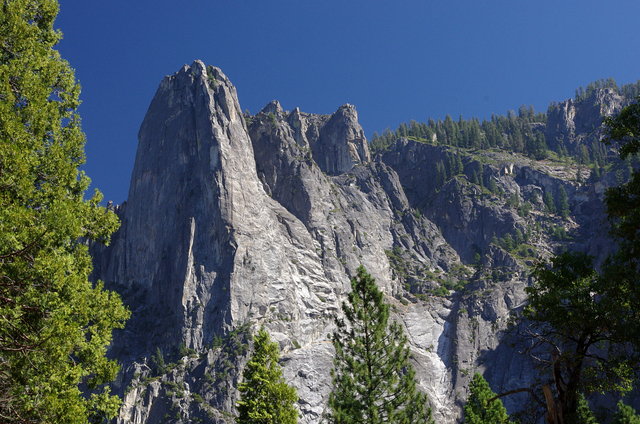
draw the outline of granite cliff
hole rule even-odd
[[[378,282],[408,333],[420,387],[428,393],[438,423],[455,423],[473,371],[483,371],[496,392],[522,386],[536,378],[532,365],[504,335],[510,311],[524,304],[529,264],[568,244],[602,256],[610,249],[601,203],[603,188],[616,182],[612,171],[597,181],[576,164],[549,160],[537,161],[503,151],[471,151],[399,138],[389,149],[372,156],[354,106],[345,105],[329,116],[285,110],[275,100],[255,115],[242,115],[235,88],[221,70],[198,61],[163,79],[142,124],[127,203],[115,207],[123,223],[109,247],[93,246],[95,276],[120,293],[133,314],[125,330],[117,334],[110,353],[125,365],[115,388],[125,397],[117,423],[231,423],[239,373],[250,349],[250,329],[263,324],[281,346],[286,379],[298,388],[301,423],[320,423],[330,386],[333,347],[327,338],[356,268],[362,263]],[[624,101],[605,92],[593,107],[577,107],[569,100],[550,113],[547,137],[579,144],[593,121],[620,108]],[[568,195],[567,213],[551,213],[543,200],[546,192],[557,198],[562,191]],[[435,162],[452,163],[445,176],[436,174]],[[505,401],[513,412],[524,402],[517,397]]]

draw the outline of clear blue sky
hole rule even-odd
[[[126,199],[136,146],[138,128],[161,78],[198,58],[222,68],[237,87],[242,108],[256,113],[270,100],[278,98],[286,109],[298,107],[307,112],[331,113],[343,103],[355,104],[367,136],[406,121],[459,115],[484,118],[527,104],[543,111],[551,101],[572,97],[576,88],[599,78],[614,77],[619,84],[640,80],[640,1],[636,0],[314,0],[161,0],[109,1],[61,0],[61,12],[56,23],[66,36],[58,48],[71,64],[83,88],[80,112],[88,139],[86,172],[109,199],[119,203]]]

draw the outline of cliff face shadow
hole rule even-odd
[[[444,327],[442,332],[438,338],[437,353],[439,357],[447,368],[450,369],[454,366],[453,361],[455,349],[453,341],[455,338],[455,327],[448,319],[444,321]]]
[[[520,323],[506,328],[495,349],[482,351],[478,358],[478,363],[486,367],[483,375],[494,392],[499,395],[516,389],[530,389],[534,394],[525,391],[504,396],[500,398],[509,414],[523,424],[534,424],[543,423],[544,410],[539,401],[543,400],[542,385],[549,379],[545,369],[535,361],[534,356],[539,355],[543,352],[529,352],[531,342],[525,335],[526,323]]]

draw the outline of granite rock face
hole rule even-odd
[[[354,107],[346,104],[329,116],[285,110],[275,100],[254,116],[242,115],[235,88],[221,70],[198,61],[163,79],[142,124],[128,201],[116,209],[123,223],[109,247],[94,246],[94,275],[123,296],[133,313],[126,329],[116,335],[111,354],[125,364],[116,388],[125,398],[117,423],[231,423],[242,368],[251,349],[251,330],[264,325],[281,347],[285,378],[298,389],[301,423],[320,423],[330,389],[333,348],[328,338],[356,268],[362,263],[382,287],[397,319],[407,330],[420,387],[428,394],[438,423],[455,423],[473,371],[483,371],[496,391],[520,387],[536,376],[531,365],[505,337],[509,313],[523,305],[530,261],[547,255],[569,241],[552,239],[541,225],[557,227],[576,235],[573,243],[585,242],[588,233],[604,231],[597,206],[603,191],[575,180],[576,169],[548,162],[537,162],[504,153],[475,154],[403,139],[373,159]],[[545,192],[559,193],[561,187],[569,195],[571,214],[566,219],[546,212],[542,198]],[[453,162],[457,169],[443,178],[436,173],[436,162]],[[508,400],[507,407],[516,410],[521,399]],[[517,249],[504,240],[519,239]]]
[[[546,139],[551,147],[563,146],[572,152],[576,152],[580,145],[598,143],[603,134],[601,127],[603,117],[612,115],[620,111],[629,101],[611,88],[601,88],[593,91],[585,98],[577,100],[571,99],[552,105],[547,114]]]

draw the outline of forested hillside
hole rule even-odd
[[[436,145],[474,149],[499,149],[507,152],[523,154],[533,159],[540,160],[548,158],[570,160],[576,163],[596,168],[604,165],[617,156],[599,141],[602,134],[600,126],[602,117],[605,113],[589,117],[570,133],[561,125],[572,115],[562,116],[563,112],[567,107],[580,110],[593,109],[610,108],[619,109],[640,94],[640,82],[618,86],[613,79],[594,81],[585,88],[578,88],[574,98],[560,103],[551,103],[546,112],[536,112],[532,106],[520,106],[516,112],[511,110],[505,115],[494,115],[488,120],[453,118],[448,115],[442,120],[428,119],[424,122],[415,122],[403,123],[394,131],[386,130],[381,134],[374,133],[371,142],[372,150],[377,152],[387,149],[397,138],[404,137],[417,141]],[[575,137],[577,132],[580,136],[578,141]]]

